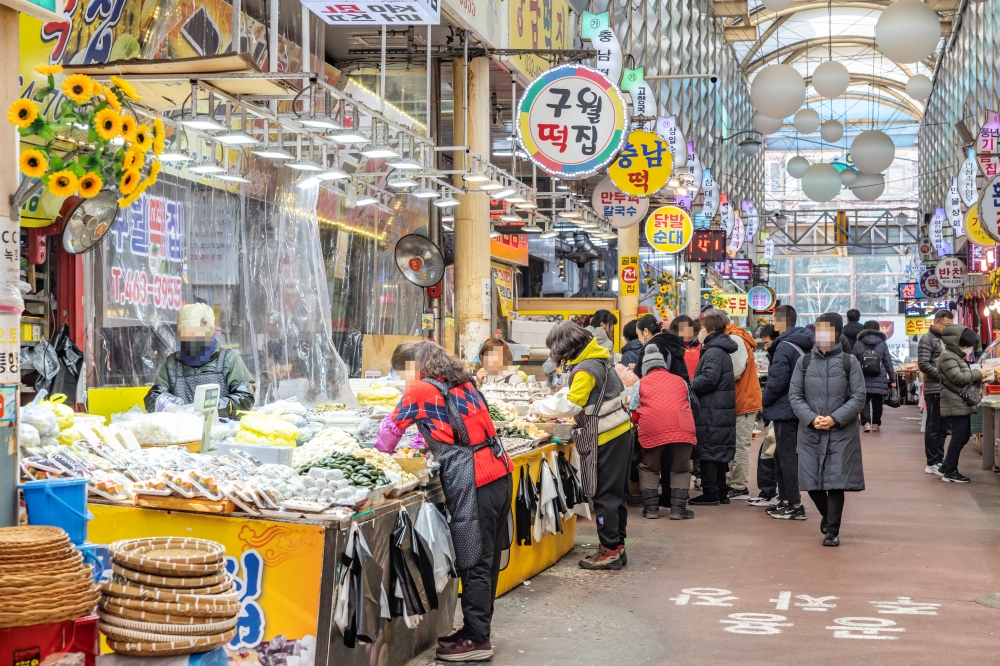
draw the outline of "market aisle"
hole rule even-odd
[[[698,508],[695,521],[643,520],[639,507],[630,510],[629,564],[622,572],[585,572],[576,563],[596,541],[592,524],[579,526],[577,548],[555,566],[498,600],[494,628],[495,663],[503,666],[637,664],[891,664],[944,663],[977,665],[1000,663],[1000,612],[974,603],[975,597],[1000,590],[1000,484],[998,475],[983,470],[971,444],[965,449],[960,470],[973,479],[970,485],[945,484],[937,477],[924,474],[923,440],[919,425],[917,408],[886,409],[882,432],[863,436],[867,491],[848,495],[840,548],[822,548],[818,515],[807,499],[807,522],[777,521],[742,501],[729,506]],[[845,618],[887,628],[868,637],[858,631],[841,631],[851,637],[835,637]],[[681,596],[690,588],[715,588],[709,597]],[[778,624],[736,624],[742,619],[768,619]],[[410,665],[433,663],[433,650]],[[746,612],[776,617],[731,618]]]

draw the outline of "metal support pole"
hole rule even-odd
[[[432,62],[430,58],[430,39],[428,39],[428,74],[429,78],[428,97],[428,129],[429,135],[437,143],[440,137],[440,106],[437,102],[440,98],[441,84],[440,71],[441,67],[440,60]],[[444,326],[445,316],[442,299],[432,299],[430,305],[434,320],[433,339],[444,347],[445,326]],[[430,205],[430,239],[440,248],[443,240],[443,231],[441,223],[442,209],[436,206]],[[431,152],[432,163],[428,166],[432,168],[438,168],[440,159],[437,152]]]
[[[432,113],[431,109],[432,103],[431,97],[432,85],[432,66],[431,51],[432,27],[429,23],[427,27],[426,48],[426,99],[427,101],[425,125],[427,138],[431,136],[431,123]]]
[[[242,4],[241,0],[232,0],[232,34],[231,49],[233,53],[240,53],[241,41],[241,24]]]
[[[516,129],[515,125],[517,121],[516,84],[515,74],[511,74],[512,93],[511,134],[511,173],[518,178],[517,165],[517,152],[515,135]]]
[[[462,110],[463,120],[463,142],[469,146],[468,131],[468,90],[469,86],[468,82],[469,78],[468,61],[468,41],[470,32],[466,29],[463,33],[463,79],[464,77]],[[468,151],[463,152],[463,162],[462,166],[463,170],[468,170]]]
[[[269,0],[268,37],[269,44],[268,45],[268,71],[272,73],[278,72],[278,44],[279,4],[280,0]]]
[[[381,32],[381,52],[380,75],[380,113],[385,114],[385,96],[386,74],[386,62],[387,36],[386,27],[382,25]]]
[[[310,11],[304,3],[301,7],[301,35],[302,57],[301,72],[308,73],[312,71],[311,54],[310,14]],[[310,82],[309,78],[303,78],[302,83],[303,87],[310,87]]]

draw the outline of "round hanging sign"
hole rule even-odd
[[[945,288],[950,288],[961,287],[963,280],[965,271],[965,267],[961,260],[955,257],[948,257],[943,259],[938,263],[936,268],[937,278],[940,285]]]
[[[632,131],[618,156],[608,169],[608,176],[617,188],[624,193],[638,197],[649,197],[665,186],[671,174],[673,161],[669,146],[663,138],[650,131]]]
[[[748,292],[747,296],[750,307],[755,311],[760,312],[769,310],[775,301],[775,292],[769,287],[765,285],[759,285],[751,288]]]
[[[628,120],[624,98],[617,86],[595,69],[579,65],[562,65],[546,71],[530,84],[519,102],[517,132],[520,145],[534,163],[548,173],[571,179],[585,178],[606,166],[620,151],[627,137]]]
[[[609,178],[604,178],[594,189],[591,199],[592,208],[600,215],[606,217],[614,228],[627,228],[646,218],[649,206],[649,199],[629,195],[620,191]]]
[[[1000,174],[992,178],[982,190],[977,209],[977,214],[982,231],[992,238],[996,242],[1000,242]]]
[[[978,216],[978,204],[974,204],[967,210],[964,220],[965,232],[971,242],[979,246],[986,247],[993,247],[997,242],[983,229]]]
[[[939,280],[937,274],[936,269],[929,269],[922,274],[919,280],[921,291],[929,298],[939,298],[947,294],[948,288],[942,285]]]
[[[673,254],[683,251],[689,244],[693,235],[693,226],[690,216],[682,209],[675,206],[664,206],[655,210],[646,221],[645,232],[647,240],[653,249],[669,254]]]

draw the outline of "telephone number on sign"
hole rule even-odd
[[[113,267],[111,271],[112,301],[119,304],[145,305],[151,301],[155,308],[171,310],[179,310],[182,305],[182,279],[178,276],[157,275],[150,277],[145,271]]]

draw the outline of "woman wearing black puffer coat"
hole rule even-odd
[[[861,422],[864,432],[879,432],[884,400],[888,393],[890,386],[895,386],[896,378],[891,355],[886,344],[886,336],[880,329],[878,321],[870,320],[864,323],[863,329],[858,335],[853,351],[861,366],[866,386],[866,401],[861,412]],[[866,361],[866,351],[869,357]]]
[[[734,459],[736,447],[736,401],[734,369],[730,355],[738,349],[737,345],[725,332],[726,324],[720,315],[710,314],[701,319],[701,326],[708,334],[702,345],[702,351],[691,386],[700,401],[696,419],[697,445],[694,452],[701,463],[701,483],[704,494],[688,502],[692,505],[709,506],[729,503],[726,477],[729,462]]]

